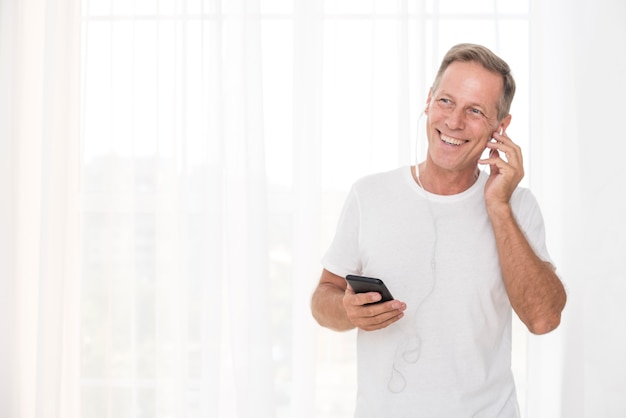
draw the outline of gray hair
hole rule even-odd
[[[462,43],[454,46],[447,52],[442,61],[432,87],[433,91],[437,89],[443,74],[450,64],[457,61],[466,62],[477,62],[489,71],[500,74],[503,81],[503,92],[501,97],[496,105],[498,114],[498,120],[501,120],[509,114],[516,88],[515,82],[508,64],[486,47],[480,45],[467,43]]]

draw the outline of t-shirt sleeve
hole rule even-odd
[[[358,196],[355,186],[353,186],[348,195],[340,216],[335,235],[328,249],[322,258],[321,263],[325,269],[339,276],[344,277],[349,274],[359,274],[362,268],[362,266],[359,255],[359,240],[360,208]]]
[[[524,233],[534,251],[541,260],[549,262],[555,267],[553,262],[549,254],[546,243],[545,228],[543,217],[540,208],[534,195],[527,189],[518,189],[512,199],[512,208],[520,227]]]

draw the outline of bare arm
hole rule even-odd
[[[379,301],[382,296],[375,292],[356,294],[347,285],[345,279],[324,269],[321,276],[320,281],[312,296],[311,305],[312,314],[320,325],[338,331],[345,331],[357,327],[369,331],[384,328],[402,318],[407,305],[397,300],[371,305],[366,304]]]
[[[494,132],[495,142],[489,142],[488,146],[491,150],[489,159],[481,160],[481,164],[490,163],[491,174],[485,189],[485,197],[488,213],[494,232],[505,286],[513,309],[533,334],[543,334],[554,330],[560,323],[561,314],[566,302],[566,292],[552,265],[542,260],[537,256],[514,218],[509,202],[512,193],[524,176],[521,150],[506,134]],[[508,161],[501,160],[499,152],[505,152]]]
[[[552,265],[538,258],[531,247],[517,224],[509,207],[503,206],[496,209],[490,209],[490,217],[495,235],[504,282],[512,307],[531,332],[535,334],[543,334],[552,331],[559,325],[562,311],[566,301],[566,292]]]

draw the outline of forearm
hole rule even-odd
[[[311,302],[311,308],[313,316],[320,325],[336,331],[347,331],[356,327],[348,318],[342,300],[346,291],[330,283],[320,283],[313,294]]]
[[[550,264],[542,260],[537,256],[519,227],[508,204],[500,206],[489,208],[489,213],[495,236],[504,282],[512,307],[531,332],[538,334],[543,334],[551,331],[559,325],[561,314],[566,302],[566,295],[563,285]]]

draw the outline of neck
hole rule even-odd
[[[472,172],[449,172],[442,170],[435,169],[425,161],[421,163],[416,167],[412,167],[413,176],[419,186],[430,193],[441,195],[452,195],[460,193],[470,188],[475,183],[478,178],[480,171],[477,166]]]

